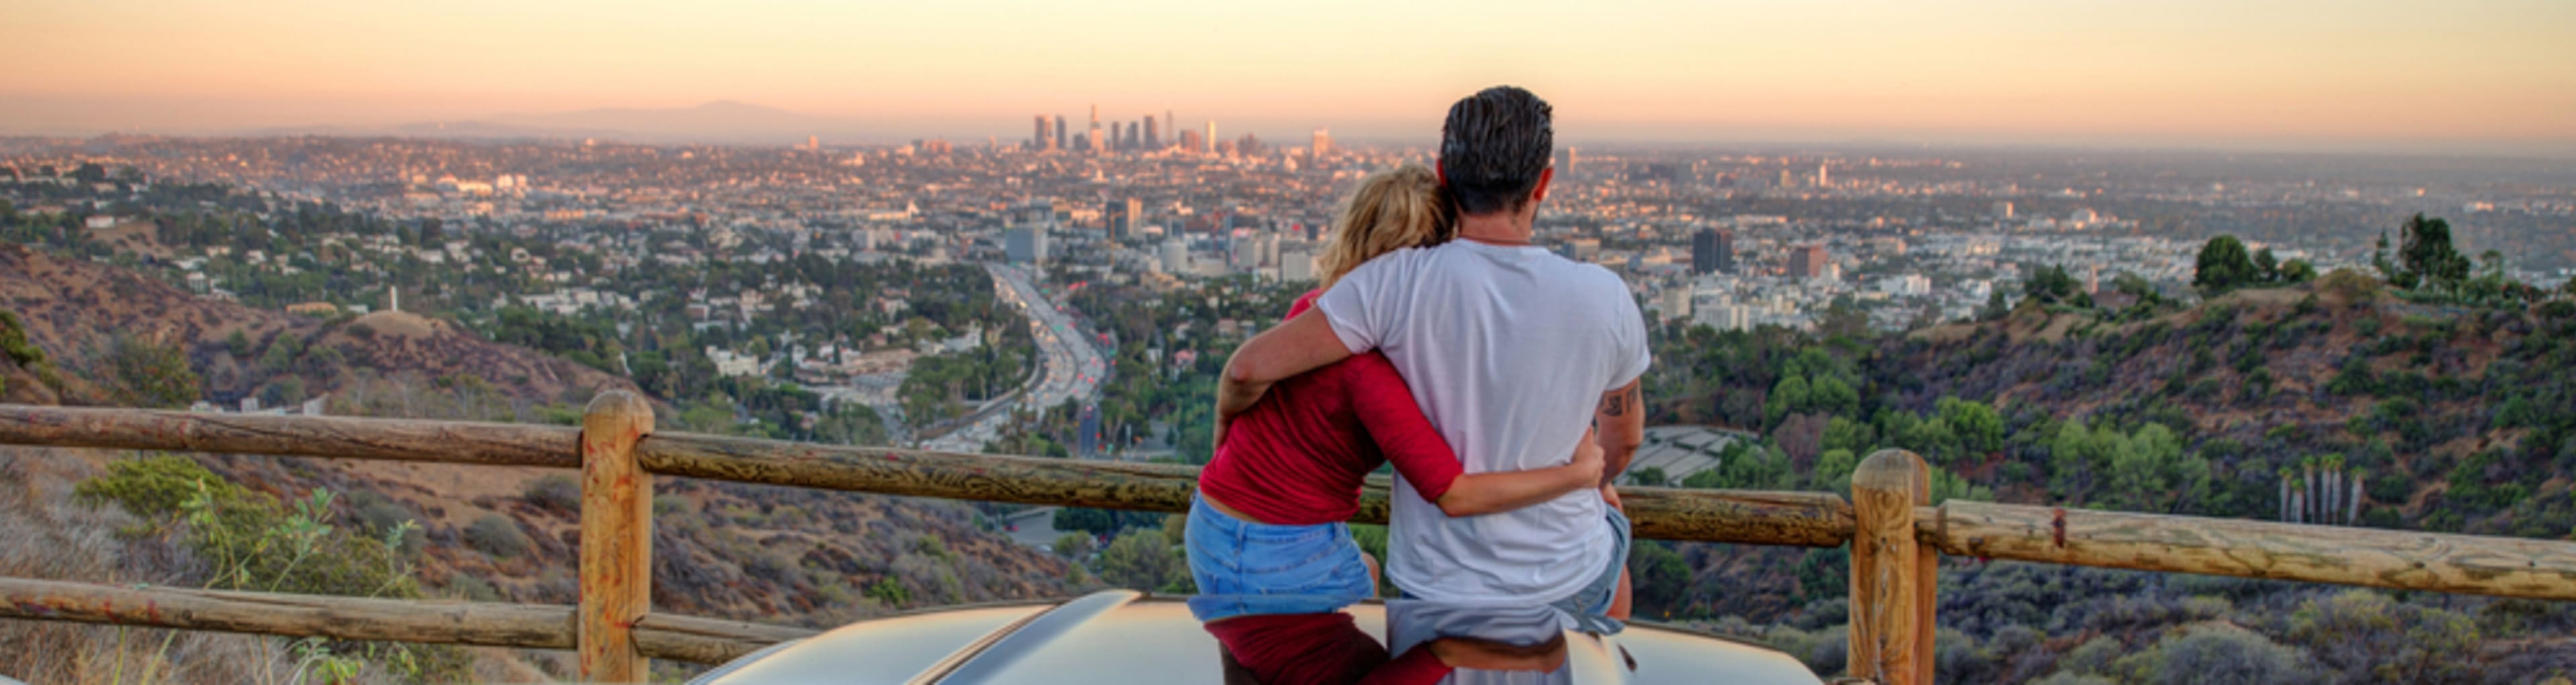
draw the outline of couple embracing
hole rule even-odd
[[[1356,511],[1363,476],[1386,463],[1396,471],[1384,576],[1407,597],[1446,602],[1553,605],[1592,633],[1616,632],[1627,615],[1629,526],[1611,484],[1643,437],[1638,379],[1650,364],[1645,327],[1635,302],[1618,276],[1531,245],[1534,217],[1552,181],[1552,111],[1547,103],[1520,87],[1495,87],[1458,101],[1446,117],[1436,171],[1412,165],[1370,176],[1344,210],[1318,266],[1324,287],[1300,299],[1282,324],[1247,341],[1230,359],[1220,382],[1215,456],[1203,472],[1185,534],[1190,566],[1201,593],[1257,604],[1264,595],[1374,596],[1377,567],[1353,542],[1345,521]],[[1200,617],[1211,622],[1261,609],[1236,605]]]

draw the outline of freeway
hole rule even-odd
[[[1017,402],[1004,402],[986,408],[955,429],[921,444],[922,449],[966,452],[979,451],[983,444],[998,437],[1013,409],[1035,410],[1055,407],[1070,399],[1091,399],[1097,392],[1107,365],[1099,350],[1084,339],[1062,304],[1049,301],[1024,269],[987,263],[986,267],[997,283],[996,297],[1017,307],[1027,316],[1040,358],[1040,371],[1022,388]]]

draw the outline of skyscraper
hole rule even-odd
[[[1138,122],[1128,122],[1122,149],[1138,149],[1143,147],[1140,141],[1140,130]]]
[[[1733,272],[1732,237],[1730,233],[1712,228],[1704,228],[1693,235],[1692,246],[1692,274],[1705,274],[1721,271]]]
[[[1322,159],[1330,154],[1332,141],[1327,128],[1319,127],[1313,130],[1310,148],[1310,155],[1316,159]]]
[[[1094,153],[1102,152],[1107,147],[1098,113],[1098,106],[1095,104],[1090,106],[1089,134],[1087,150]]]
[[[1207,120],[1203,136],[1203,145],[1209,146],[1212,149],[1220,139],[1217,136],[1216,125],[1213,120]]]
[[[1052,147],[1049,143],[1048,136],[1049,130],[1047,116],[1040,114],[1035,117],[1035,128],[1030,146],[1030,150],[1044,150]]]
[[[1062,115],[1055,115],[1053,119],[1054,125],[1054,143],[1051,149],[1066,149],[1070,147],[1067,135],[1067,125]]]
[[[1110,201],[1104,209],[1103,215],[1109,237],[1114,241],[1123,241],[1132,237],[1136,220],[1141,216],[1141,201],[1132,197]]]
[[[1045,224],[1030,224],[1006,230],[1004,235],[1005,239],[1006,256],[1012,264],[1041,263],[1047,260],[1048,238]]]
[[[1824,163],[1820,161],[1816,175],[1816,186],[1820,188],[1827,188],[1831,187],[1829,175],[1828,166]]]
[[[1805,279],[1820,277],[1826,274],[1829,258],[1825,248],[1819,245],[1808,245],[1795,248],[1789,261],[1789,275],[1794,278]]]
[[[1149,150],[1159,150],[1162,146],[1156,120],[1148,113],[1142,118],[1145,148]]]

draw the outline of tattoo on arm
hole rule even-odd
[[[1638,402],[1638,389],[1632,386],[1609,396],[1605,398],[1601,413],[1610,416],[1623,416],[1630,406]]]

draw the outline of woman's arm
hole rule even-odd
[[[1382,355],[1371,353],[1351,358],[1351,363],[1360,365],[1349,387],[1355,412],[1382,452],[1420,496],[1440,507],[1449,516],[1473,516],[1513,510],[1596,486],[1606,462],[1605,454],[1588,431],[1568,465],[1509,472],[1464,474],[1460,457],[1425,417],[1399,374]]]
[[[1555,499],[1566,494],[1595,487],[1606,464],[1605,452],[1598,444],[1592,431],[1588,430],[1575,451],[1572,462],[1562,466],[1506,472],[1462,474],[1435,503],[1451,517],[1481,515],[1509,511]]]

